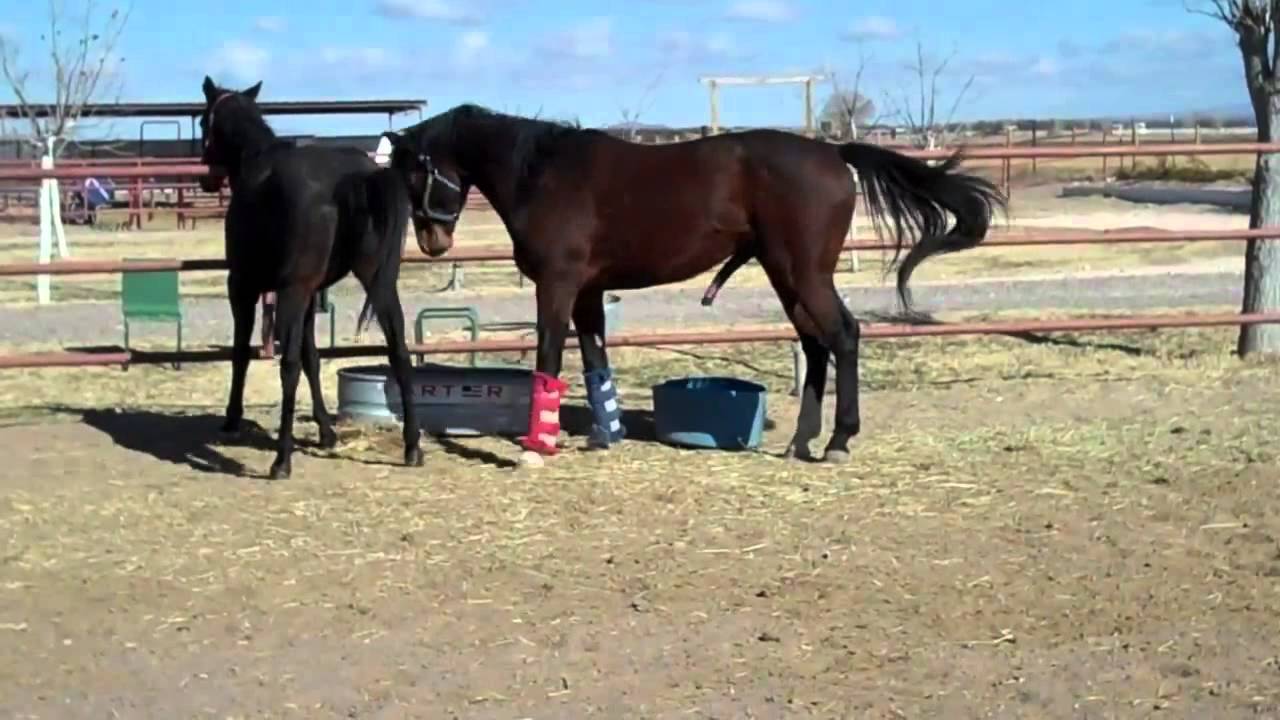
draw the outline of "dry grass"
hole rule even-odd
[[[781,708],[821,717],[956,717],[1017,712],[1045,717],[1126,716],[1153,708],[1200,717],[1277,711],[1272,644],[1258,629],[1275,617],[1274,544],[1280,533],[1280,495],[1274,488],[1275,368],[1232,359],[1230,330],[1059,336],[1055,345],[1000,338],[868,342],[863,362],[865,430],[848,467],[815,466],[775,459],[794,418],[788,350],[782,345],[614,351],[626,408],[645,408],[647,384],[686,373],[729,373],[766,382],[776,428],[759,454],[681,451],[636,439],[604,454],[567,450],[534,474],[500,466],[515,450],[498,439],[432,444],[425,470],[400,468],[397,435],[347,430],[334,458],[304,448],[290,481],[273,485],[216,473],[232,466],[263,472],[272,452],[260,434],[230,445],[212,442],[227,368],[21,371],[0,376],[6,442],[24,442],[25,453],[6,466],[0,510],[0,635],[0,711],[56,714],[66,696],[87,717],[139,711],[170,716],[340,717],[437,711],[443,716],[759,716]],[[275,368],[258,362],[249,375],[253,417],[274,428]],[[329,394],[337,363],[325,364]]]
[[[1235,329],[1221,328],[1200,330],[1137,331],[1120,333],[1062,333],[1025,339],[996,336],[871,340],[862,347],[861,373],[863,390],[904,392],[956,384],[1052,381],[1089,383],[1165,375],[1195,374],[1208,384],[1221,375],[1265,370],[1241,365],[1233,354]],[[126,372],[115,368],[23,369],[0,373],[0,416],[23,421],[49,407],[161,407],[220,413],[225,400],[228,366],[223,363],[188,364],[177,372],[167,366],[135,366]],[[792,382],[792,353],[786,343],[694,347],[614,348],[609,351],[624,393],[647,395],[647,386],[679,375],[703,373],[739,374],[765,383],[776,396],[788,392]],[[248,374],[246,400],[263,410],[278,403],[279,380],[275,362],[254,362]],[[940,321],[972,322],[1036,318],[1115,317],[1112,313],[1047,312],[1038,310],[997,314],[941,313]],[[330,410],[334,409],[337,370],[348,366],[385,361],[376,357],[324,361],[322,375]],[[580,370],[580,359],[573,349],[565,351],[565,376],[573,379]],[[529,364],[517,352],[486,356],[486,362]],[[1234,308],[1153,309],[1149,313],[1231,312]],[[444,363],[464,363],[467,357],[444,355],[432,358]],[[57,349],[53,344],[17,348],[13,351]],[[440,334],[439,339],[463,339],[457,334]],[[581,387],[573,387],[570,396],[581,399]],[[302,383],[299,398],[307,393]]]
[[[1018,194],[1017,186],[1087,180],[1099,181],[1108,177],[1119,177],[1125,179],[1171,180],[1198,183],[1226,180],[1241,182],[1252,177],[1255,159],[1253,155],[1187,155],[1171,156],[1165,160],[1130,156],[1108,157],[1105,163],[1101,157],[1038,159],[1034,162],[1020,159],[1010,161],[1014,197]],[[999,180],[1002,176],[1003,160],[974,159],[965,163],[992,180]]]

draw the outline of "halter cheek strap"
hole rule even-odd
[[[420,204],[422,209],[421,214],[430,220],[442,223],[449,223],[456,222],[461,213],[461,206],[457,212],[449,213],[433,209],[430,203],[431,193],[434,183],[438,182],[458,194],[462,194],[461,187],[439,173],[428,155],[419,153],[418,162],[426,168],[426,183],[421,197]]]
[[[206,132],[203,138],[203,144],[206,151],[213,145],[213,130],[216,110],[218,105],[225,99],[233,95],[235,93],[228,92],[224,92],[215,99],[209,111],[209,118],[207,124]]]

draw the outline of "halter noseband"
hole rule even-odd
[[[433,209],[430,203],[430,198],[434,183],[438,182],[458,194],[462,195],[461,187],[439,173],[429,155],[425,153],[418,153],[417,160],[426,170],[426,183],[420,199],[421,211],[414,210],[414,215],[420,218],[440,223],[454,223],[459,219],[464,203],[460,203],[459,208],[451,213]]]

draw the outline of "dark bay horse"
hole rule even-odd
[[[796,428],[787,452],[810,459],[809,444],[822,430],[821,408],[830,353],[836,356],[835,428],[824,450],[827,462],[847,461],[849,440],[860,432],[858,382],[860,325],[838,296],[833,276],[855,208],[857,188],[848,168],[856,168],[876,232],[890,220],[898,253],[897,290],[905,308],[911,308],[907,284],[914,269],[928,257],[975,247],[986,237],[996,211],[1007,201],[988,180],[958,172],[959,153],[936,165],[880,147],[857,142],[834,144],[781,131],[752,130],[663,145],[639,145],[596,130],[502,114],[466,103],[388,136],[393,145],[391,165],[403,174],[414,204],[413,220],[420,247],[436,254],[447,250],[467,192],[474,186],[488,199],[510,233],[519,270],[536,283],[538,349],[527,451],[554,453],[563,348],[571,319],[579,339],[596,426],[591,444],[605,445],[621,436],[603,338],[603,293],[607,290],[644,288],[687,280],[727,260],[702,302],[709,304],[730,274],[752,258],[759,261],[799,336],[809,367]]]
[[[220,88],[207,75],[202,86],[207,103],[200,122],[204,141],[202,162],[218,170],[200,181],[205,192],[216,192],[225,176],[232,188],[225,221],[225,252],[228,265],[227,288],[234,324],[231,388],[223,431],[236,433],[243,416],[243,393],[258,299],[264,292],[276,292],[276,336],[281,345],[282,408],[277,453],[269,474],[273,480],[290,476],[296,387],[300,369],[306,374],[322,447],[332,447],[338,440],[323,401],[314,328],[315,294],[353,272],[367,293],[357,328],[362,329],[373,313],[384,333],[395,378],[401,388],[406,465],[422,466],[419,428],[413,404],[403,314],[396,286],[411,206],[402,178],[392,170],[383,169],[357,148],[299,147],[278,139],[255,104],[262,82],[240,92]]]

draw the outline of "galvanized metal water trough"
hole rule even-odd
[[[532,382],[529,370],[510,367],[461,367],[427,363],[412,368],[412,398],[420,424],[425,434],[441,436],[477,436],[482,435],[517,436],[527,431]],[[338,370],[338,421],[380,425],[400,424],[402,419],[400,390],[387,364],[348,367]]]

